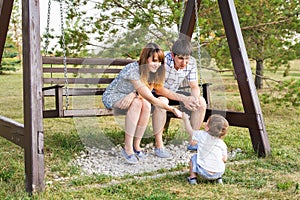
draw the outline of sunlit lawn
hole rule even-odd
[[[106,140],[114,144],[123,144],[123,132],[119,122],[113,117],[92,118],[86,125],[86,120],[60,119],[44,119],[45,147],[45,174],[46,188],[43,193],[35,194],[32,199],[252,199],[300,199],[299,185],[300,181],[300,156],[299,121],[300,111],[299,107],[290,108],[278,107],[272,104],[261,104],[265,120],[266,128],[272,151],[272,155],[266,158],[258,158],[253,150],[249,133],[247,129],[235,127],[230,127],[230,131],[225,140],[230,151],[239,148],[243,151],[228,162],[224,179],[224,185],[222,186],[203,181],[199,185],[192,187],[186,183],[185,178],[189,173],[186,165],[173,170],[184,170],[187,173],[171,174],[157,178],[150,178],[156,174],[167,172],[165,171],[139,175],[147,179],[140,179],[129,175],[125,177],[115,178],[102,175],[81,175],[81,169],[69,165],[70,161],[76,158],[76,154],[85,149],[83,141],[96,146]],[[24,154],[21,148],[0,137],[0,189],[0,199],[30,199],[25,192],[24,177]],[[17,121],[23,123],[22,96],[22,73],[10,73],[0,76],[0,98],[1,114]],[[220,74],[226,88],[221,95],[226,95],[226,109],[243,110],[234,78],[229,74]],[[289,77],[282,78],[279,73],[266,72],[266,76],[278,80],[293,78],[300,79],[300,61],[294,61]],[[163,136],[165,140],[170,141],[182,134],[182,125],[176,120],[172,120],[169,132]],[[101,139],[94,127],[101,127],[100,132],[106,135]],[[270,90],[267,83],[264,88],[259,94]],[[143,143],[154,142],[151,137],[143,141]],[[275,84],[270,80],[266,80],[270,85]],[[219,98],[213,94],[215,101]],[[79,131],[84,125],[84,131]],[[92,133],[87,136],[87,132]]]

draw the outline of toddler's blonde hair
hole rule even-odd
[[[211,135],[217,137],[222,138],[226,135],[229,124],[227,120],[222,116],[217,114],[215,114],[210,116],[207,122],[208,132]]]

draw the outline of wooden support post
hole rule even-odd
[[[265,156],[270,154],[270,146],[265,128],[264,121],[258,98],[256,91],[249,62],[240,27],[233,0],[218,0],[219,6],[228,42],[235,71],[237,78],[240,93],[245,113],[224,111],[218,111],[208,108],[206,112],[206,120],[208,115],[214,113],[218,113],[224,115],[231,125],[245,127],[249,129],[253,147],[258,154],[258,156]],[[191,39],[195,24],[195,0],[188,0],[180,32],[190,37]],[[197,0],[199,9],[201,1]]]
[[[184,14],[181,26],[180,33],[184,34],[182,35],[180,35],[180,37],[184,36],[188,36],[191,39],[194,29],[196,20],[195,15],[195,0],[188,0]],[[199,11],[199,5],[200,7],[201,0],[197,0],[198,7],[197,7]]]
[[[33,192],[42,191],[44,188],[44,145],[43,126],[42,103],[42,61],[40,49],[40,23],[39,0],[22,0],[22,23],[23,45],[23,83],[24,105],[24,123],[25,145],[24,152],[25,150],[25,162],[26,184],[26,191],[30,193]]]
[[[256,126],[249,129],[252,141],[253,149],[257,152],[259,156],[265,156],[270,154],[270,147],[264,123],[263,115],[261,109],[259,101],[253,79],[249,61],[244,42],[238,18],[233,0],[218,0],[219,6],[227,38],[228,43],[235,72],[239,88],[244,109],[246,114],[251,114],[255,115],[254,121],[248,123],[254,123]]]
[[[14,0],[0,0],[0,63],[1,65],[3,53],[6,39],[8,29],[10,18],[12,12],[13,4]]]

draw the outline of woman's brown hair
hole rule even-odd
[[[139,68],[141,77],[141,81],[147,85],[149,88],[151,84],[152,85],[156,88],[162,87],[164,83],[165,76],[164,57],[164,53],[163,51],[157,44],[153,43],[148,43],[142,50],[140,56],[140,58],[138,62],[139,64]],[[159,55],[158,56],[159,62],[161,62],[161,66],[159,67],[155,73],[150,72],[148,66],[148,58],[154,55],[155,54]]]

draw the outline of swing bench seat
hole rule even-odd
[[[106,108],[102,105],[101,96],[104,92],[109,83],[111,83],[125,65],[134,61],[130,59],[93,58],[66,58],[66,63],[68,67],[66,72],[64,68],[64,59],[61,57],[42,57],[43,67],[43,86],[42,90],[43,94],[43,118],[85,117],[104,116],[112,116],[113,114],[112,110]],[[97,101],[95,108],[75,108],[76,105],[71,105],[71,108],[64,105],[64,99],[69,98],[69,102],[72,98],[89,97],[91,98],[100,97]],[[203,84],[203,94],[209,106],[210,101],[209,96],[209,84]],[[48,98],[54,100],[52,108],[48,108],[46,100]],[[169,124],[171,118],[177,117],[172,113],[168,112],[167,117],[167,124]],[[67,73],[68,77],[63,76]],[[69,88],[65,88],[66,84]]]

